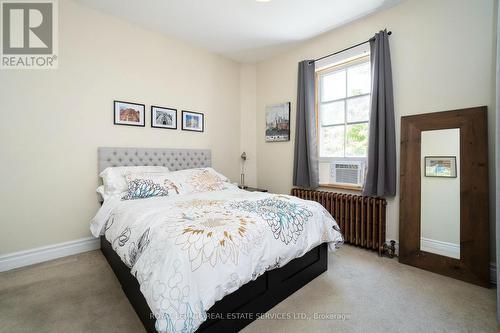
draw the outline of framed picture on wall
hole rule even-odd
[[[145,127],[145,106],[146,105],[142,104],[120,101],[114,100],[114,125],[140,126]]]
[[[266,142],[271,142],[290,141],[290,101],[285,103],[270,105],[266,106],[266,127],[265,138]]]
[[[436,177],[455,178],[457,177],[456,166],[456,156],[425,156],[425,177]]]
[[[182,113],[182,130],[190,131],[203,132],[204,130],[204,114],[202,113],[187,111],[183,110]]]
[[[151,106],[151,127],[156,128],[173,129],[177,129],[177,110],[175,109],[156,106]]]

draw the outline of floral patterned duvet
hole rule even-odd
[[[160,332],[194,332],[204,320],[206,312],[214,303],[246,283],[257,278],[267,270],[283,266],[291,260],[304,254],[321,243],[328,242],[330,250],[335,250],[343,240],[336,223],[329,213],[318,203],[284,195],[250,192],[237,189],[225,190],[169,197],[159,197],[137,200],[107,202],[101,207],[109,212],[105,218],[105,237],[139,282],[141,290],[157,320],[156,329]]]

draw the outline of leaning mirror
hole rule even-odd
[[[399,253],[399,261],[403,263],[480,285],[489,287],[489,213],[487,131],[487,110],[485,106],[465,109],[407,116],[401,118]]]
[[[453,258],[460,259],[460,132],[459,128],[450,129],[421,131],[421,222],[420,245],[421,251],[429,252]]]

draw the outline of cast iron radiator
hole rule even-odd
[[[384,250],[386,223],[386,209],[387,201],[382,198],[371,197],[322,191],[292,188],[291,195],[304,199],[319,202],[334,218],[337,222],[344,237],[345,243],[377,251],[381,256]]]

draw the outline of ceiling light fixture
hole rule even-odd
[[[272,0],[255,0],[258,2],[262,2],[262,3],[266,2],[270,2]]]

